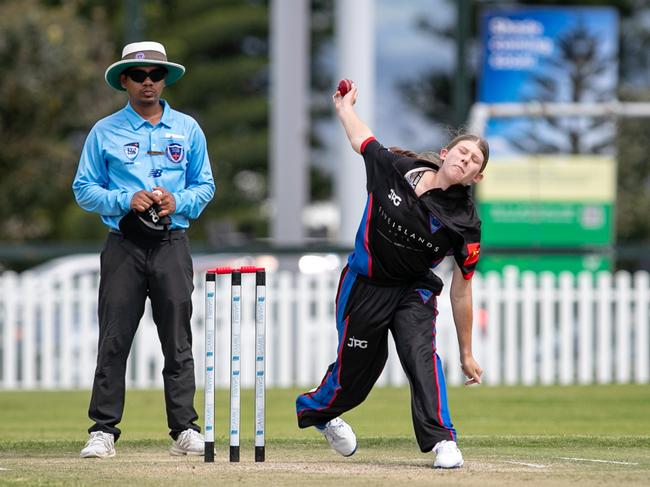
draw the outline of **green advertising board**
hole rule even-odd
[[[485,178],[477,186],[480,216],[483,222],[482,233],[482,244],[486,247],[578,247],[610,246],[613,239],[613,209],[616,187],[616,164],[612,156],[590,156],[568,155],[546,156],[519,155],[491,160]]]
[[[483,223],[482,229],[484,245],[513,247],[548,246],[576,247],[610,245],[612,238],[611,234],[613,210],[611,203],[597,203],[521,201],[517,202],[495,202],[481,203],[480,210]]]
[[[601,270],[610,269],[612,261],[606,251],[613,243],[613,216],[616,186],[616,163],[612,156],[577,156],[571,155],[541,156],[519,155],[491,160],[485,178],[476,186],[482,227],[482,245],[484,249],[480,271],[497,270],[506,265],[515,265],[521,269],[561,271]],[[553,248],[603,249],[596,254],[554,255]],[[514,250],[507,256],[498,253],[490,254],[491,249],[508,248]],[[540,249],[539,256],[524,252],[517,256],[517,249]],[[543,249],[548,249],[549,253],[544,255]]]

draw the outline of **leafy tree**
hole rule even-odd
[[[109,41],[99,10],[93,18],[79,19],[74,4],[47,6],[35,0],[13,0],[0,3],[0,65],[4,74],[0,79],[0,138],[4,146],[0,156],[0,205],[5,216],[0,223],[0,240],[14,240],[66,237],[64,221],[77,218],[79,222],[88,222],[74,204],[70,187],[78,162],[80,146],[89,125],[116,106],[116,98],[105,89],[101,77],[106,66],[112,58],[113,46]]]

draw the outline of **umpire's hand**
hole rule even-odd
[[[140,190],[133,195],[130,206],[133,209],[139,212],[142,212],[148,209],[152,204],[160,202],[160,197],[152,192],[144,190]]]
[[[176,204],[174,196],[167,190],[161,187],[153,187],[153,192],[158,191],[163,194],[158,199],[157,203],[160,205],[161,211],[159,212],[159,216],[163,216],[170,215],[174,213],[176,209]]]

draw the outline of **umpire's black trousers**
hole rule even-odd
[[[116,425],[121,421],[125,399],[125,378],[127,358],[148,296],[151,302],[153,315],[164,356],[163,375],[167,418],[171,437],[176,438],[179,433],[189,428],[201,430],[194,422],[199,418],[193,405],[195,386],[190,320],[192,312],[193,270],[187,235],[181,231],[173,231],[163,240],[145,246],[134,243],[118,233],[109,233],[101,257],[98,311],[99,327],[98,356],[88,417],[95,423],[88,431],[103,431],[114,434],[116,440],[122,431]]]

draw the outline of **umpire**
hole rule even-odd
[[[191,220],[196,219],[212,198],[215,190],[204,134],[194,119],[173,109],[161,97],[164,88],[179,80],[186,70],[182,65],[168,61],[163,45],[156,42],[135,42],[124,47],[121,59],[106,69],[105,80],[113,89],[127,92],[128,102],[124,108],[96,123],[86,139],[72,187],[78,203],[83,210],[99,213],[109,230],[101,260],[98,308],[99,328],[98,355],[88,416],[94,423],[89,429],[90,438],[81,452],[81,457],[105,458],[115,456],[115,444],[121,432],[118,426],[124,410],[126,362],[148,296],[164,356],[163,376],[168,427],[173,441],[170,451],[171,455],[202,455],[204,446],[193,403],[195,387],[190,320],[192,312],[193,270],[186,231]]]

